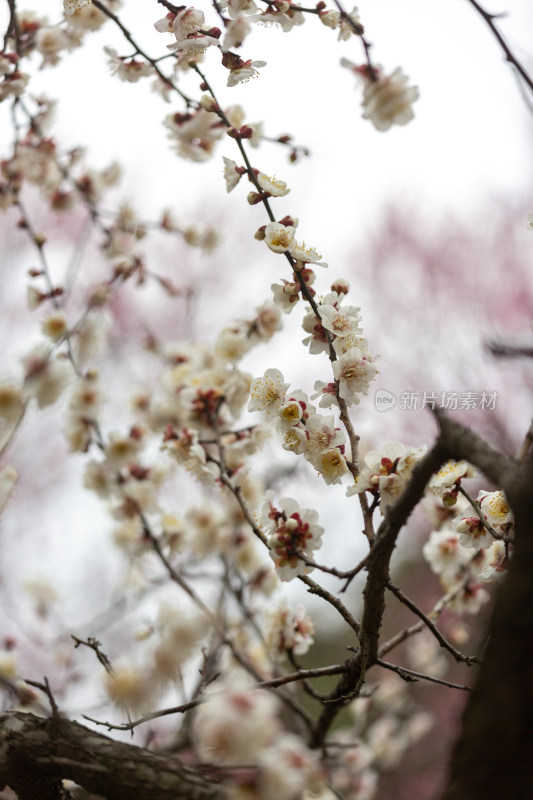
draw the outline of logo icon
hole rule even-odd
[[[374,400],[376,409],[381,412],[387,411],[393,409],[396,403],[396,396],[391,392],[385,389],[380,389],[376,391]]]

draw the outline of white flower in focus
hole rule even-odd
[[[433,475],[428,485],[429,490],[434,494],[441,497],[446,505],[454,505],[458,496],[457,488],[460,484],[462,478],[471,478],[477,475],[476,470],[467,461],[458,461],[451,460],[444,464],[438,472]]]
[[[266,66],[266,61],[253,61],[249,58],[248,61],[244,61],[242,65],[231,70],[228,76],[228,86],[237,86],[238,83],[247,83],[251,78],[255,78],[260,73],[257,71]]]
[[[394,125],[404,125],[413,119],[414,115],[412,105],[419,97],[418,87],[411,87],[407,86],[408,78],[403,73],[400,67],[388,76],[378,73],[378,80],[365,79],[365,84],[362,104],[364,109],[363,118],[370,119],[377,131],[387,131]]]
[[[274,197],[279,197],[287,195],[290,190],[285,182],[272,178],[261,172],[259,172],[257,176],[257,182],[263,191]]]
[[[301,508],[297,502],[290,498],[282,498],[279,502],[279,508],[273,505],[272,501],[273,493],[267,492],[266,497],[267,501],[263,506],[260,519],[262,524],[270,533],[268,541],[271,557],[275,563],[277,574],[282,581],[288,581],[299,575],[309,574],[313,568],[305,564],[299,555],[310,558],[313,551],[320,548],[323,528],[317,524],[318,515],[315,510]]]
[[[265,227],[265,242],[269,248],[276,253],[283,253],[289,250],[295,234],[295,228],[292,226],[285,226],[280,223],[272,222]]]
[[[383,446],[380,451],[371,451],[364,456],[365,465],[356,483],[348,488],[346,492],[348,496],[368,490],[374,493],[379,492],[381,500],[380,507],[383,514],[402,492],[411,476],[415,464],[426,452],[426,444],[419,448],[407,448],[400,442],[392,442]]]
[[[288,314],[292,311],[299,299],[299,294],[300,288],[299,284],[282,279],[282,284],[271,284],[271,289],[273,293],[273,300],[276,305],[278,305],[283,313]]]
[[[327,263],[321,261],[322,256],[312,247],[307,246],[305,242],[299,243],[294,240],[290,243],[289,252],[296,261],[299,262],[300,268],[302,264],[312,263],[327,268]]]
[[[348,473],[348,468],[346,463],[346,459],[340,448],[333,448],[319,454],[313,461],[313,465],[328,485],[341,483],[342,477]]]
[[[491,546],[494,540],[490,533],[478,516],[473,508],[469,507],[466,511],[452,521],[453,528],[460,536],[459,540],[461,545],[468,548],[473,548],[477,550],[488,548]]]
[[[507,532],[508,527],[513,523],[513,515],[511,510],[502,491],[488,492],[481,490],[476,499],[489,523],[499,531]]]
[[[279,370],[273,369],[268,369],[262,378],[256,378],[252,383],[250,390],[250,394],[251,398],[248,407],[248,411],[262,411],[269,416],[278,412],[280,408],[285,400],[285,394],[290,384],[283,382],[283,375]]]
[[[215,683],[215,689],[225,688],[225,691],[206,696],[206,702],[196,710],[193,725],[193,736],[200,759],[207,762],[225,765],[255,763],[263,750],[275,739],[279,732],[279,724],[277,720],[278,702],[274,695],[264,690],[250,689],[242,678],[233,676],[231,681],[228,677],[226,688]]]
[[[320,304],[319,309],[322,325],[326,329],[338,337],[349,337],[363,332],[359,326],[360,318],[360,308],[349,306],[338,308],[331,304]]]
[[[364,358],[359,348],[355,347],[349,350],[333,363],[333,369],[335,380],[339,381],[339,394],[344,400],[350,404],[355,404],[359,403],[359,399],[358,394],[368,394],[370,382],[376,377],[378,371],[371,360]]]

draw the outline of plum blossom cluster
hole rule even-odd
[[[283,436],[283,448],[298,455],[302,455],[315,469],[327,484],[340,483],[342,478],[348,471],[345,449],[346,436],[336,425],[334,416],[325,416],[316,412],[307,395],[300,390],[288,391],[290,385],[284,382],[282,373],[275,369],[268,369],[262,378],[255,379],[251,384],[248,411],[261,411]]]
[[[309,749],[300,737],[284,731],[279,719],[280,709],[279,701],[269,692],[252,688],[243,673],[234,671],[223,680],[215,683],[206,698],[206,702],[197,709],[194,720],[193,733],[195,744],[202,761],[227,766],[247,764],[254,765],[245,786],[246,796],[258,800],[293,800],[307,792],[319,790],[323,783],[323,773],[317,754]],[[229,796],[236,800],[242,796],[238,784],[229,790]]]
[[[458,485],[463,477],[473,477],[475,471],[465,462],[448,462],[433,479],[429,489],[434,495],[439,488],[443,498],[443,512],[439,528],[433,531],[423,548],[423,553],[433,572],[437,574],[445,591],[450,595],[450,607],[459,612],[477,613],[482,605],[488,601],[489,595],[482,585],[500,580],[506,571],[512,551],[514,533],[513,526],[513,516],[502,491],[488,492],[481,490],[476,500],[470,503],[463,497],[455,498],[453,505],[449,503],[451,481],[454,475]]]

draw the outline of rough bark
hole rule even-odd
[[[160,755],[132,745],[118,742],[59,716],[44,718],[21,712],[12,712],[0,716],[0,789],[7,785],[18,793],[19,800],[64,800],[61,779],[71,779],[90,792],[102,795],[109,800],[221,800],[224,791],[220,785],[203,777],[199,772],[183,764],[175,757]]]

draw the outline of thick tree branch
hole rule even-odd
[[[223,797],[222,787],[179,761],[176,757],[157,754],[130,744],[118,742],[58,716],[45,719],[28,713],[14,712],[0,716],[0,787],[9,786],[17,792],[20,800],[61,800],[61,779],[72,779],[90,792],[103,795],[108,800],[181,800],[217,800]]]

